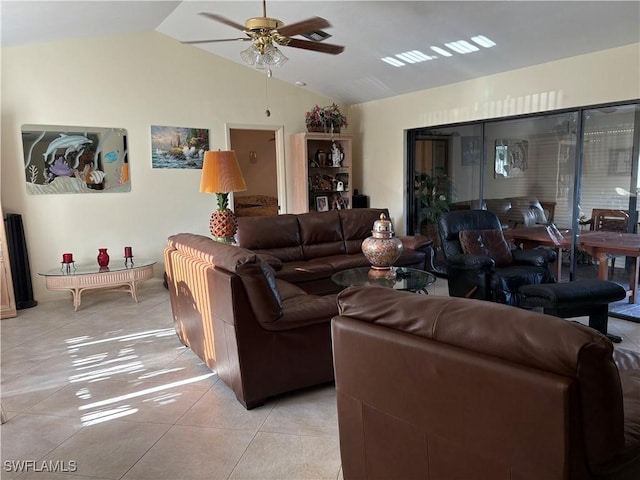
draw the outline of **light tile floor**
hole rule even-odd
[[[0,427],[1,478],[26,480],[131,479],[341,479],[334,388],[329,385],[281,396],[249,412],[238,403],[229,389],[193,354],[181,345],[173,330],[168,293],[157,279],[142,284],[137,304],[125,293],[100,291],[84,296],[80,310],[75,313],[69,300],[40,303],[37,307],[19,311],[18,317],[0,321],[1,351],[1,400],[9,421]],[[610,330],[624,337],[621,346],[640,351],[640,324],[610,318]],[[428,289],[431,294],[447,295],[446,281],[440,280]]]

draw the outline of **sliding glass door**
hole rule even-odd
[[[454,209],[483,208],[495,212],[505,229],[522,228],[545,228],[551,224],[571,239],[571,247],[561,252],[561,281],[598,275],[595,261],[577,247],[580,233],[590,229],[614,228],[637,234],[638,214],[637,195],[640,188],[638,165],[638,146],[640,142],[640,104],[636,102],[584,108],[462,124],[448,125],[411,130],[407,132],[407,233],[437,236],[432,227],[441,212]],[[629,282],[630,260],[623,258],[615,262],[612,273],[616,281]],[[612,218],[596,222],[593,214],[612,210]]]
[[[585,109],[582,113],[582,148],[581,177],[578,213],[581,232],[590,231],[607,231],[629,233],[637,233],[638,217],[637,197],[640,185],[638,179],[638,135],[640,110],[638,105],[622,105]],[[629,287],[631,274],[632,258],[609,255],[603,261],[608,262],[607,278]],[[577,254],[576,278],[598,277],[598,262],[583,251]]]

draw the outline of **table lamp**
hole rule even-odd
[[[200,188],[201,193],[216,193],[218,209],[212,213],[210,224],[210,231],[216,241],[227,243],[233,242],[237,227],[236,215],[228,208],[228,196],[229,192],[243,191],[247,189],[237,158],[234,151],[219,151],[207,151],[204,157]]]

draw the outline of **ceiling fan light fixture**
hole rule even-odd
[[[274,67],[279,67],[288,61],[288,57],[285,56],[278,48],[271,44],[264,48],[265,50],[263,56],[266,64],[276,66]]]
[[[279,67],[288,61],[288,58],[276,47],[272,44],[268,44],[263,47],[263,53],[261,53],[259,48],[254,43],[241,52],[240,55],[243,61],[249,65],[254,67],[259,70],[265,70],[267,67],[272,66]]]
[[[260,53],[256,47],[252,44],[247,48],[245,50],[241,51],[240,55],[242,60],[249,65],[254,66],[260,55]]]

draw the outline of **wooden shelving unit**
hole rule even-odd
[[[7,251],[7,244],[4,221],[4,216],[0,204],[0,214],[3,218],[2,225],[0,229],[0,318],[11,318],[17,315],[11,270],[10,264]]]
[[[292,135],[291,142],[293,158],[293,213],[302,213],[312,211],[348,208],[352,208],[352,136],[318,133],[298,133]],[[334,161],[334,156],[339,156],[338,160]]]

